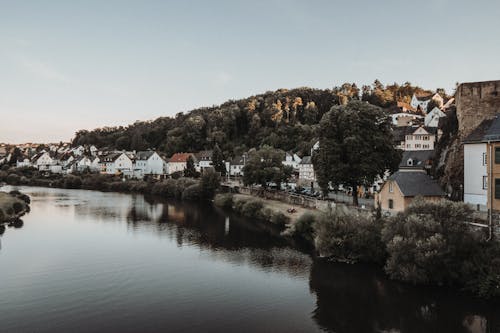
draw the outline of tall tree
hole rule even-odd
[[[216,144],[213,150],[212,155],[212,163],[215,171],[220,173],[221,176],[225,176],[226,172],[223,153],[222,152],[218,145],[219,144]]]
[[[291,175],[291,168],[286,167],[282,164],[285,154],[282,150],[275,149],[269,146],[264,146],[259,150],[251,150],[249,153],[249,157],[245,166],[243,169],[243,181],[245,185],[259,184],[264,187],[267,187],[269,182],[275,182],[279,189],[282,182],[286,181]]]
[[[392,171],[396,170],[400,160],[400,154],[394,147],[389,117],[380,108],[361,101],[352,100],[345,106],[333,106],[329,112],[325,114],[320,122],[319,136],[320,140],[320,146],[313,156],[313,162],[319,185],[326,194],[329,184],[349,186],[353,188],[353,204],[358,205],[357,189],[359,185],[371,186],[378,177],[382,177],[387,170]]]
[[[194,160],[192,156],[189,156],[186,162],[186,167],[184,170],[184,176],[193,178],[197,176],[197,174],[194,163]]]

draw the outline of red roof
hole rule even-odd
[[[176,153],[170,158],[169,163],[182,163],[187,162],[188,158],[194,154],[191,153]]]

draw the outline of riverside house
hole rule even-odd
[[[164,172],[164,160],[155,151],[149,150],[147,151],[140,151],[135,154],[135,158],[133,166],[134,173],[134,177],[142,178],[146,175],[162,175]]]
[[[121,151],[117,153],[110,153],[101,157],[99,164],[100,165],[101,173],[112,174],[112,175],[121,173],[127,176],[131,176],[132,172],[133,163],[129,156]]]
[[[438,184],[425,173],[425,171],[421,170],[402,171],[400,170],[391,175],[383,185],[380,191],[375,198],[375,202],[380,204],[382,211],[392,213],[402,212],[410,205],[414,198],[418,196],[430,201],[438,201],[444,198],[445,194]]]
[[[169,174],[172,174],[178,172],[182,172],[186,169],[187,165],[187,160],[191,157],[192,157],[195,164],[196,164],[196,158],[194,154],[190,153],[175,153],[170,159],[168,163],[168,168]]]

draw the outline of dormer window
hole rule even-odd
[[[410,157],[407,161],[407,165],[409,166],[413,166],[413,161]]]

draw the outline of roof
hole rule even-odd
[[[205,160],[211,161],[212,159],[213,151],[211,150],[206,150],[196,153],[195,155],[198,160]]]
[[[500,118],[498,114],[494,118],[490,119],[483,120],[463,141],[465,143],[475,143],[491,141],[500,141]]]
[[[243,156],[239,155],[240,156],[236,156],[230,161],[230,165],[245,165],[245,160]]]
[[[415,171],[397,171],[388,178],[388,181],[392,181],[396,182],[404,197],[408,197],[421,196],[445,196],[444,192],[435,180],[431,179],[425,172]]]
[[[183,163],[187,162],[187,161],[190,156],[194,158],[192,159],[195,159],[195,156],[191,153],[176,153],[170,158],[169,163]]]
[[[400,108],[404,108],[411,111],[415,112],[417,110],[408,103],[404,102],[397,102],[397,107]]]
[[[156,152],[149,150],[147,151],[140,151],[136,152],[135,157],[138,160],[147,160]]]
[[[424,166],[428,163],[425,163],[431,160],[434,154],[434,150],[417,150],[413,151],[409,150],[411,151],[404,151],[402,157],[402,159],[399,165],[400,168],[405,168],[426,167]],[[407,164],[407,162],[410,158],[413,162],[411,166]]]
[[[312,164],[312,161],[311,156],[304,156],[299,164]]]
[[[109,153],[109,154],[102,156],[102,157],[101,161],[106,162],[113,162],[117,160],[123,153]]]

